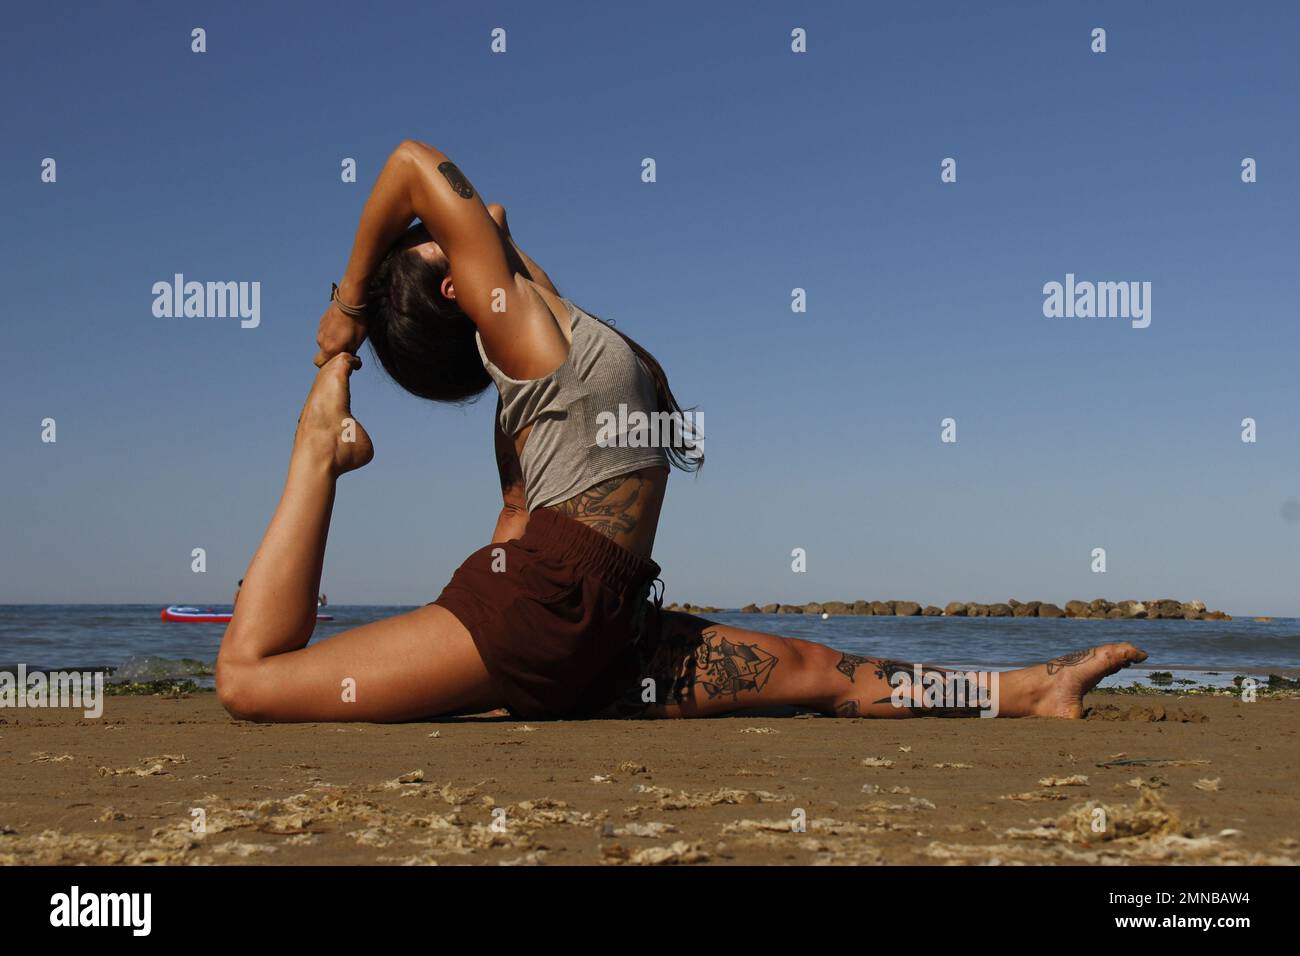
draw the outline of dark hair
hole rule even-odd
[[[458,305],[441,294],[440,287],[450,268],[445,259],[433,263],[411,248],[397,246],[388,252],[368,284],[366,330],[373,352],[388,374],[403,388],[420,397],[439,402],[468,403],[476,400],[492,381],[479,356],[475,339],[476,326]]]
[[[422,226],[415,226],[387,253],[368,285],[366,329],[375,356],[395,382],[410,393],[436,402],[473,403],[492,382],[482,363],[475,340],[476,326],[459,305],[441,294],[441,285],[449,270],[449,263],[442,255],[432,261],[411,248],[410,241],[429,239]],[[656,385],[657,411],[670,414],[682,429],[680,446],[676,441],[664,449],[671,463],[684,471],[697,471],[704,462],[701,440],[673,394],[662,366],[649,352],[611,323],[592,315],[614,330],[637,356]]]

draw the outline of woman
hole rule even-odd
[[[251,564],[215,669],[220,700],[235,717],[272,721],[391,721],[505,709],[523,719],[610,716],[699,717],[779,704],[846,716],[975,715],[1080,717],[1083,697],[1100,679],[1147,656],[1129,644],[1110,644],[990,678],[844,654],[817,643],[754,632],[660,609],[661,599],[649,601],[660,568],[650,559],[670,465],[691,469],[702,461],[688,431],[671,447],[639,447],[626,436],[597,438],[597,423],[623,407],[648,414],[681,412],[660,366],[644,349],[562,297],[545,272],[513,243],[502,207],[486,207],[468,180],[444,154],[426,145],[405,141],[389,157],[364,208],[346,271],[320,323],[318,373],[300,416],[283,496]],[[361,364],[354,354],[367,337],[386,372],[415,395],[439,401],[468,402],[494,383],[498,391],[495,444],[504,502],[490,543],[468,558],[433,604],[347,631],[309,647],[336,480],[374,457],[369,435],[350,416],[348,378]]]

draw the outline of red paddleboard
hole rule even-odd
[[[232,612],[220,612],[207,608],[202,608],[190,606],[169,606],[161,611],[161,620],[169,622],[207,623],[228,623],[233,617]],[[333,616],[317,613],[317,621],[330,621],[334,620]]]

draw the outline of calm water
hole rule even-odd
[[[1300,669],[1300,620],[1282,617],[1270,622],[1086,621],[1016,618],[833,617],[827,620],[799,615],[746,615],[724,612],[710,616],[717,622],[816,640],[853,653],[972,667],[1006,667],[1038,662],[1075,647],[1117,640],[1129,640],[1150,652],[1149,662],[1106,681],[1127,684],[1154,669],[1194,671],[1179,677],[1202,679],[1205,672],[1221,672],[1208,680],[1227,684],[1235,674],[1267,675],[1271,671]],[[142,680],[187,676],[207,684],[225,625],[162,622],[156,605],[0,605],[0,666],[24,663],[32,670],[114,668],[114,677]],[[318,623],[315,640],[406,610],[390,606],[329,606],[336,621]]]

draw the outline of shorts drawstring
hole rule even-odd
[[[639,644],[645,632],[646,612],[653,605],[655,612],[656,625],[661,616],[665,585],[661,578],[656,577],[645,586],[644,592],[640,596],[633,623],[633,644]],[[655,596],[651,605],[651,595]]]

